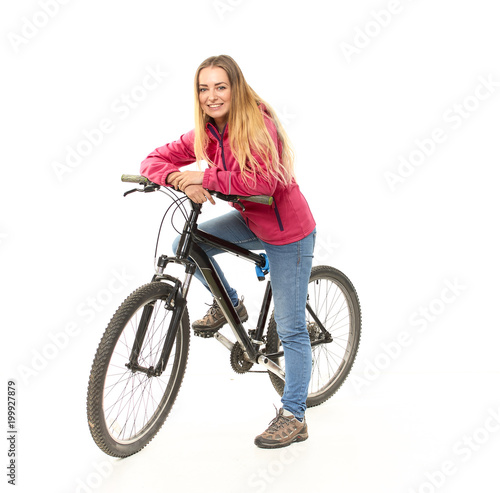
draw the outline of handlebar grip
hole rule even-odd
[[[257,195],[253,196],[238,196],[239,199],[242,200],[258,203],[266,205],[272,205],[274,200],[272,196],[262,195]]]
[[[145,177],[140,175],[134,175],[124,174],[120,177],[122,182],[135,183],[147,185],[151,182]]]

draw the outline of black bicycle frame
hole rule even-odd
[[[176,335],[176,328],[182,317],[186,306],[186,299],[192,277],[197,266],[202,274],[241,346],[251,361],[256,362],[259,355],[258,345],[253,343],[240,320],[232,303],[210,259],[198,243],[203,242],[238,256],[259,266],[264,267],[266,259],[262,256],[198,229],[197,224],[198,217],[201,212],[201,205],[192,203],[193,208],[183,230],[176,253],[176,257],[159,256],[157,272],[151,281],[167,280],[175,282],[174,289],[171,294],[172,304],[167,301],[166,308],[174,310],[160,359],[155,369],[149,369],[148,373],[157,375],[163,372],[170,355]],[[151,307],[145,306],[141,318],[131,354],[131,366],[137,370],[145,370],[137,365],[137,358],[151,314]],[[162,273],[169,262],[186,265],[186,278],[183,284],[178,280]],[[259,318],[260,325],[256,333],[257,339],[262,337],[264,326],[272,295],[269,281],[263,306],[267,308]]]
[[[197,228],[196,224],[201,208],[195,206],[187,223],[176,253],[179,260],[184,261],[189,257],[194,261],[205,279],[212,293],[234,333],[238,341],[250,360],[257,362],[258,351],[245,329],[212,263],[206,253],[198,244],[202,242],[242,258],[264,268],[265,258],[259,254],[255,253],[222,239],[209,234]],[[269,307],[271,296],[270,283],[266,292],[268,300],[265,304]],[[267,312],[264,321],[267,317]]]
[[[168,280],[174,284],[168,300],[166,300],[165,307],[173,312],[166,338],[160,359],[155,368],[146,369],[139,366],[137,362],[137,355],[139,354],[152,311],[152,307],[145,305],[131,353],[129,367],[133,370],[142,371],[150,375],[159,375],[164,371],[172,349],[177,331],[177,327],[181,320],[187,303],[187,295],[192,277],[197,266],[205,279],[213,295],[221,309],[235,336],[251,362],[269,364],[268,358],[282,356],[283,352],[276,353],[271,355],[264,355],[258,351],[264,332],[272,297],[271,284],[268,280],[256,329],[251,339],[240,320],[230,298],[225,289],[209,257],[198,243],[205,243],[249,261],[261,267],[265,267],[266,257],[248,250],[198,229],[197,224],[198,217],[201,212],[201,204],[192,203],[193,208],[185,224],[176,253],[175,258],[161,255],[158,260],[157,272],[153,277],[152,281]],[[186,277],[184,283],[168,275],[164,274],[164,270],[169,263],[185,264]],[[327,336],[331,337],[308,304],[307,308],[320,328]]]

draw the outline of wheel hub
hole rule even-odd
[[[309,335],[311,343],[316,341],[320,339],[322,334],[320,329],[315,322],[308,322],[307,324],[307,328]]]

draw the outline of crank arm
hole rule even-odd
[[[259,355],[257,359],[257,363],[265,367],[274,374],[276,375],[284,381],[285,379],[285,372],[275,363],[263,354]]]
[[[217,331],[214,335],[214,338],[223,345],[229,350],[231,351],[233,349],[234,345],[234,343],[228,339],[223,335],[218,332]]]

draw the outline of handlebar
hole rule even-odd
[[[140,175],[135,175],[123,174],[121,177],[121,181],[124,182],[141,184],[146,185],[150,185],[154,183],[152,182],[145,177]]]
[[[230,202],[237,202],[241,200],[268,205],[272,205],[274,200],[272,196],[262,195],[243,196],[241,195],[231,195],[223,194],[217,191],[208,190],[210,194],[214,195],[222,200]],[[147,186],[158,187],[158,186],[145,177],[140,175],[135,175],[123,174],[120,181],[130,183],[135,183]]]

